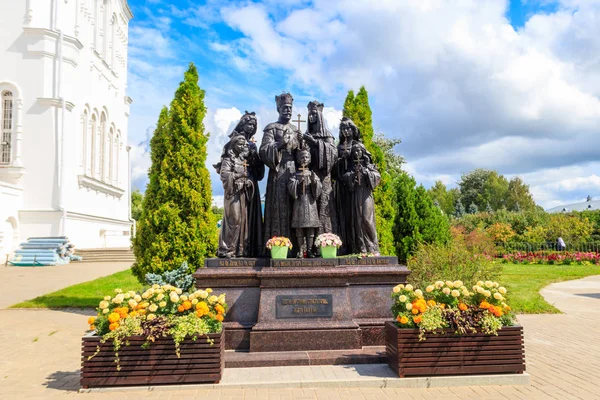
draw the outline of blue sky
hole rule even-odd
[[[545,207],[582,200],[589,194],[600,198],[600,134],[600,26],[600,0],[419,0],[317,0],[207,1],[128,0],[134,14],[129,33],[129,93],[133,100],[128,139],[135,149],[132,157],[134,185],[144,190],[149,162],[148,141],[161,106],[169,103],[188,63],[193,60],[200,72],[200,85],[206,92],[206,127],[210,133],[208,166],[215,162],[230,130],[244,110],[257,111],[260,128],[276,118],[273,96],[285,90],[294,94],[296,113],[306,114],[306,104],[315,98],[325,103],[328,126],[337,136],[337,125],[347,91],[365,85],[369,92],[375,129],[403,142],[395,149],[408,160],[406,169],[428,188],[438,179],[453,187],[463,174],[475,168],[495,169],[509,177],[519,175],[530,185],[536,201]],[[211,171],[216,202],[223,191],[217,176]]]

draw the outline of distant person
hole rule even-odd
[[[559,237],[557,240],[557,249],[560,251],[565,251],[566,249],[566,245],[562,237]]]

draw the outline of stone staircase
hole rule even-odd
[[[82,263],[83,262],[134,262],[135,258],[132,249],[128,248],[101,248],[97,249],[76,249],[74,254],[83,257]]]

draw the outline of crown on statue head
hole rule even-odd
[[[275,97],[276,102],[278,110],[281,106],[282,106],[286,104],[293,104],[293,100],[294,100],[291,94],[289,93],[285,93],[285,92]]]
[[[312,100],[314,101],[309,102],[307,106],[307,107],[309,111],[313,110],[317,110],[321,112],[323,111],[324,105],[324,104],[316,100]]]

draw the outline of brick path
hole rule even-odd
[[[518,318],[525,330],[525,339],[527,370],[531,377],[531,386],[491,386],[448,388],[412,389],[372,388],[374,387],[319,389],[230,389],[226,388],[210,389],[197,387],[177,388],[161,387],[151,391],[138,389],[78,394],[80,337],[85,327],[85,315],[91,313],[72,310],[57,311],[39,310],[0,310],[0,399],[45,398],[63,397],[87,399],[110,398],[211,399],[215,400],[238,399],[300,400],[315,399],[547,399],[600,399],[600,276],[551,285],[542,291],[545,298],[563,311],[564,315],[523,315]],[[289,367],[265,369],[256,379],[268,382],[271,376],[293,375]],[[230,379],[235,379],[236,370],[230,370]],[[340,385],[348,384],[341,380]]]
[[[0,309],[9,307],[14,304],[56,291],[69,286],[112,274],[127,269],[131,266],[131,262],[111,263],[95,263],[73,262],[65,265],[37,267],[28,267],[0,266],[0,286],[1,290],[0,303]]]

